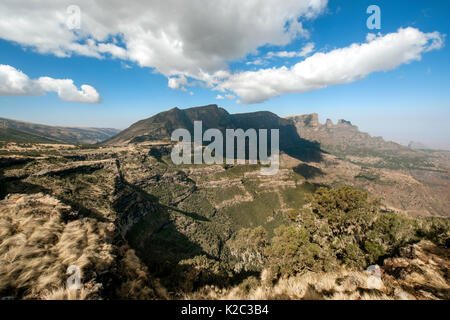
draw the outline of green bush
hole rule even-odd
[[[230,251],[237,261],[235,262],[234,269],[237,273],[243,270],[248,271],[260,271],[264,266],[267,259],[265,254],[265,250],[268,244],[267,231],[261,226],[253,229],[248,228],[244,228],[239,231],[234,239],[229,244]]]
[[[320,247],[316,244],[310,242],[310,233],[304,228],[293,225],[287,226],[282,225],[275,230],[275,235],[270,246],[266,250],[271,267],[277,273],[283,276],[286,275],[293,275],[308,270],[317,270],[316,258],[318,258]]]
[[[412,241],[416,240],[413,219],[394,213],[380,213],[374,223],[371,229],[368,233],[367,240],[365,244],[365,248],[368,255],[368,259],[371,263],[377,261],[379,257],[386,255],[391,255],[400,247],[412,242]]]
[[[367,254],[368,262],[371,264],[376,263],[380,257],[386,255],[386,252],[383,246],[379,244],[370,241],[366,241],[364,245],[365,250]]]
[[[415,221],[415,231],[417,237],[426,239],[431,241],[440,246],[450,247],[450,219],[444,218],[432,217],[434,218],[417,218]]]
[[[346,234],[358,236],[364,234],[370,227],[374,220],[379,207],[378,201],[369,200],[367,192],[355,189],[349,186],[343,186],[335,189],[319,188],[313,196],[311,200],[311,209],[320,219],[326,219],[332,231],[334,236],[338,236]]]

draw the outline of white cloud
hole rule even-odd
[[[315,44],[311,42],[309,42],[299,51],[287,51],[269,52],[267,55],[268,58],[275,57],[283,58],[304,57],[308,56],[308,55],[314,51]]]
[[[49,53],[61,57],[67,57],[76,54],[100,58],[107,56],[135,62],[141,66],[154,68],[166,76],[182,75],[200,79],[206,74],[210,74],[227,68],[227,62],[246,57],[250,53],[255,52],[258,47],[265,45],[283,46],[298,37],[307,36],[307,31],[303,29],[302,20],[311,19],[323,12],[327,4],[327,0],[262,0],[258,1],[224,0],[158,0],[150,1],[142,0],[129,2],[106,0],[97,0],[94,5],[90,0],[62,0],[58,1],[48,0],[35,1],[23,0],[1,0],[0,5],[0,38],[16,42],[25,46],[30,46],[41,53]],[[66,10],[68,6],[75,4],[81,9],[80,29],[70,30],[66,23],[70,17]]]
[[[132,69],[132,65],[131,67],[129,64],[122,62],[121,63],[121,67],[124,69]]]
[[[268,62],[260,58],[257,58],[251,61],[247,61],[246,64],[247,65],[252,65],[259,66],[264,64],[268,64],[266,63]]]
[[[347,47],[333,50],[327,53],[316,53],[291,67],[272,68],[236,73],[224,80],[215,87],[216,90],[225,91],[231,91],[241,98],[243,103],[258,103],[274,97],[289,93],[302,93],[323,88],[328,86],[349,83],[361,79],[374,72],[391,70],[401,65],[421,59],[422,54],[431,50],[440,49],[443,45],[443,36],[438,32],[424,33],[417,29],[409,27],[400,29],[394,33],[376,36],[372,35],[367,37],[368,42],[361,44],[355,43]]]
[[[400,29],[396,32],[383,36],[369,33],[365,43],[334,50],[327,53],[314,53],[314,43],[308,43],[299,51],[276,51],[258,58],[258,49],[262,46],[285,46],[300,37],[308,38],[309,32],[303,28],[302,21],[315,18],[326,10],[327,0],[254,0],[250,1],[234,0],[156,0],[150,1],[138,0],[125,4],[119,0],[75,1],[81,11],[81,29],[70,30],[66,24],[68,18],[67,7],[75,3],[71,0],[35,0],[1,0],[0,5],[0,38],[18,43],[42,53],[65,57],[77,54],[101,59],[110,57],[120,59],[125,63],[152,68],[168,77],[168,87],[188,92],[187,88],[199,83],[222,93],[218,98],[225,98],[228,91],[240,97],[243,103],[255,103],[287,93],[304,92],[358,80],[373,72],[391,70],[402,64],[421,59],[422,53],[443,47],[443,36],[437,32],[425,33],[413,28]],[[85,86],[78,90],[73,83],[31,80],[23,74],[18,73],[8,79],[8,85],[3,78],[1,91],[10,94],[44,94],[43,86],[59,92],[61,99],[96,100],[93,87]],[[272,57],[289,58],[307,58],[291,67],[269,68],[230,74],[227,64],[232,61],[241,61],[250,55],[256,58],[247,64],[260,68]]]
[[[30,96],[43,95],[47,92],[56,92],[61,99],[65,101],[87,103],[99,103],[101,99],[96,89],[91,86],[85,84],[81,85],[81,90],[78,90],[71,79],[55,79],[48,77],[41,77],[34,81],[21,71],[9,65],[0,65],[0,96]]]
[[[37,80],[37,82],[44,91],[49,92],[56,92],[61,99],[65,101],[87,103],[100,103],[100,97],[96,89],[89,85],[85,84],[81,85],[81,90],[78,90],[71,79],[55,79],[48,77],[42,77]]]
[[[232,100],[236,98],[234,95],[230,94],[225,94],[224,96],[219,94],[216,97],[216,99],[221,100],[225,99],[229,99]]]
[[[180,90],[184,91],[188,90],[183,86],[188,84],[188,82],[185,76],[183,75],[176,77],[172,77],[168,79],[168,87],[170,87],[172,89]]]
[[[43,95],[44,93],[42,89],[39,84],[34,81],[30,80],[27,75],[11,66],[0,64],[0,96],[22,96]]]

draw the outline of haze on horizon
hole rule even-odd
[[[414,140],[433,148],[450,149],[450,85],[450,67],[449,50],[445,42],[449,29],[448,16],[450,3],[443,1],[363,1],[354,2],[317,0],[287,1],[262,1],[243,4],[238,1],[214,1],[214,5],[204,1],[135,1],[125,8],[100,0],[94,6],[87,1],[42,1],[31,4],[24,0],[4,0],[0,5],[0,92],[0,117],[52,125],[125,128],[135,122],[176,106],[185,108],[215,103],[232,113],[268,110],[282,116],[317,112],[322,123],[329,117],[335,124],[339,118],[349,120],[362,131],[403,144]],[[381,29],[368,29],[366,22],[370,15],[366,11],[370,4],[379,5],[381,12]],[[74,25],[77,12],[79,8],[79,26]]]

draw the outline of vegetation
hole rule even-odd
[[[0,159],[0,193],[2,197],[0,211],[0,297],[51,299],[117,299],[177,298],[191,295],[232,297],[293,298],[338,297],[351,289],[369,290],[362,284],[354,286],[353,281],[365,282],[366,277],[363,271],[369,264],[379,264],[400,254],[404,248],[426,239],[442,247],[449,246],[449,220],[437,218],[411,218],[398,213],[382,211],[378,201],[365,192],[348,186],[324,188],[306,181],[302,175],[284,167],[276,177],[258,177],[259,166],[193,166],[175,167],[163,155],[159,158],[149,151],[159,147],[140,146],[139,150],[134,148],[118,147],[45,146],[15,144],[11,155]],[[80,265],[83,275],[83,288],[75,294],[65,289],[66,269],[71,264]],[[43,155],[39,157],[19,157],[26,149]],[[317,277],[312,275],[319,275],[328,284],[316,285]],[[361,291],[357,297],[366,297]]]
[[[275,235],[269,242],[266,232],[260,227],[253,229],[241,229],[231,246],[233,254],[241,259],[239,266],[244,266],[248,269],[259,270],[257,261],[269,265],[272,279],[306,273],[307,272],[336,271],[343,267],[355,270],[363,270],[369,265],[375,263],[382,263],[382,259],[395,255],[398,249],[410,243],[414,243],[426,238],[440,245],[448,245],[449,237],[449,221],[445,219],[414,219],[394,213],[379,212],[379,201],[370,199],[367,193],[347,186],[334,189],[319,188],[309,200],[309,204],[299,211],[289,211],[288,215],[292,224],[279,226],[275,231]]]

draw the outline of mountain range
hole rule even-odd
[[[415,150],[362,132],[349,121],[340,120],[335,124],[330,120],[320,124],[316,113],[282,118],[271,112],[262,111],[249,113],[231,114],[216,105],[209,105],[184,109],[174,108],[135,123],[123,131],[112,129],[78,128],[53,127],[5,119],[0,120],[7,135],[0,135],[0,139],[20,142],[69,143],[93,143],[101,141],[103,147],[124,147],[144,145],[165,144],[169,149],[171,144],[170,137],[172,131],[178,128],[188,129],[193,134],[193,121],[202,120],[203,130],[216,127],[223,132],[227,129],[280,129],[281,167],[291,170],[305,178],[311,183],[319,185],[332,185],[347,184],[369,191],[375,196],[379,197],[387,208],[403,211],[411,215],[428,215],[449,216],[450,198],[448,191],[448,175],[450,168],[449,152],[428,150]],[[167,155],[167,150],[157,151],[155,147],[151,152],[162,153],[158,156]]]
[[[20,142],[24,143],[28,142],[43,143],[57,143],[80,144],[91,144],[100,142],[118,133],[120,130],[109,128],[95,128],[73,127],[67,127],[51,126],[27,122],[8,119],[4,118],[0,118],[0,141],[5,141]]]
[[[315,114],[283,118],[269,112],[231,114],[215,105],[185,109],[175,108],[138,122],[100,143],[88,145],[63,144],[59,141],[80,141],[81,135],[75,140],[73,128],[50,127],[11,121],[7,128],[18,141],[2,141],[0,154],[0,253],[0,283],[0,294],[32,298],[46,297],[49,287],[61,285],[66,261],[72,261],[82,268],[87,290],[92,297],[127,298],[177,298],[180,292],[191,292],[206,284],[237,284],[254,275],[251,271],[241,271],[236,256],[236,244],[240,230],[244,230],[244,249],[241,253],[245,263],[259,258],[246,251],[248,246],[289,239],[280,230],[294,221],[307,225],[307,237],[298,228],[290,229],[295,241],[274,249],[280,252],[309,238],[316,243],[300,247],[312,251],[295,253],[305,261],[313,256],[317,262],[330,256],[341,261],[351,255],[344,250],[358,250],[350,256],[361,266],[365,265],[359,257],[378,250],[373,244],[360,243],[361,237],[345,235],[325,237],[314,236],[314,232],[327,232],[334,219],[313,222],[295,220],[300,211],[311,207],[311,197],[323,194],[324,190],[341,190],[343,199],[327,199],[340,207],[344,201],[343,216],[336,220],[344,226],[354,214],[363,214],[361,222],[372,214],[372,199],[379,199],[381,216],[388,221],[390,239],[415,226],[424,235],[439,233],[439,238],[427,237],[441,244],[448,240],[442,234],[448,230],[444,223],[450,215],[449,175],[450,169],[449,153],[414,150],[362,133],[347,121],[319,123]],[[270,176],[261,175],[260,165],[205,165],[175,165],[171,160],[171,131],[178,128],[192,129],[195,120],[203,121],[203,128],[280,129],[280,168],[277,174]],[[13,264],[9,260],[16,247],[22,245],[18,238],[27,240],[27,255],[19,255]],[[362,207],[347,215],[347,204],[356,194]],[[432,244],[421,244],[417,250],[437,250]],[[255,234],[267,234],[268,239],[259,241]],[[340,251],[327,250],[328,243],[338,247]],[[31,266],[42,265],[43,261],[49,265],[36,270]],[[402,221],[420,216],[405,226]],[[384,238],[384,221],[378,231]],[[99,133],[103,129],[93,129],[84,133]],[[447,293],[433,291],[439,298]],[[282,253],[282,259],[294,256]],[[45,250],[45,260],[39,259]],[[160,290],[161,285],[170,291]]]

